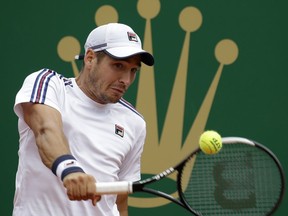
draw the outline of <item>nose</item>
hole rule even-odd
[[[126,87],[128,87],[134,79],[133,73],[129,71],[126,71],[122,73],[119,79],[119,82],[125,84]]]

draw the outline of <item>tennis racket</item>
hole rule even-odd
[[[183,207],[195,215],[251,215],[256,216],[271,215],[278,207],[284,195],[285,185],[284,173],[281,164],[275,155],[266,147],[254,141],[245,138],[237,137],[226,137],[222,138],[223,146],[219,153],[212,155],[205,155],[199,148],[194,151],[185,159],[175,167],[171,167],[155,176],[135,182],[100,182],[96,183],[96,189],[99,194],[128,194],[136,192],[144,192],[165,198]],[[177,183],[178,198],[163,192],[147,187],[151,183],[161,180],[174,172],[177,172]]]

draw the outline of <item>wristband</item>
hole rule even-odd
[[[84,171],[78,161],[71,155],[63,155],[59,157],[53,162],[52,167],[52,169],[51,167],[53,173],[62,180],[64,179],[64,177],[71,173],[78,172],[83,172],[84,174]]]

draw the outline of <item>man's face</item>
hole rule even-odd
[[[125,59],[117,60],[119,59],[114,59],[109,56],[105,54],[101,60],[97,57],[91,62],[92,66],[86,81],[88,93],[92,99],[99,103],[103,104],[112,103],[116,103],[124,94],[129,87],[134,81],[136,76],[137,71],[140,69],[141,63],[140,59],[140,55],[136,55]]]

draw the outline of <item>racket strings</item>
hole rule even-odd
[[[265,215],[270,212],[278,201],[282,188],[281,175],[277,165],[267,153],[252,146],[241,144],[234,144],[232,145],[224,145],[223,149],[218,154],[212,155],[206,155],[200,152],[193,158],[186,163],[181,174],[181,186],[186,200],[191,207],[197,211],[201,212],[205,215]],[[193,173],[191,171],[193,166]]]

